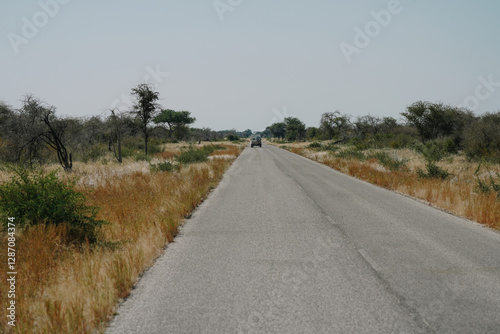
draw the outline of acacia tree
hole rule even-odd
[[[109,137],[109,142],[108,146],[110,151],[114,153],[115,157],[120,164],[122,163],[122,142],[123,134],[124,130],[123,113],[116,109],[111,109],[110,112],[111,114],[108,119],[110,123],[109,124],[111,134]],[[116,148],[114,143],[116,142]]]
[[[191,113],[187,111],[176,111],[169,109],[163,109],[152,121],[157,124],[165,124],[169,127],[165,129],[168,131],[168,136],[170,139],[173,133],[176,138],[180,140],[187,134],[188,130],[188,125],[193,123],[196,121],[196,117],[191,117]]]
[[[405,117],[409,125],[413,126],[418,131],[422,144],[429,140],[433,140],[440,137],[454,135],[459,140],[461,140],[463,130],[468,123],[474,120],[473,114],[469,111],[460,109],[456,107],[445,105],[441,102],[433,103],[425,101],[418,101],[407,107],[407,111],[400,114]]]
[[[382,123],[381,119],[375,116],[369,115],[363,116],[358,116],[354,124],[356,131],[357,135],[362,139],[369,135],[375,135],[381,131],[381,123]]]
[[[290,141],[292,141],[299,140],[304,138],[306,133],[306,128],[304,123],[297,118],[295,117],[288,117],[284,119],[284,122],[286,126],[286,139]]]
[[[148,145],[150,130],[148,126],[157,113],[158,105],[156,102],[159,98],[159,93],[153,90],[152,85],[145,83],[138,85],[132,89],[132,95],[137,99],[133,107],[132,113],[138,117],[140,121],[140,126],[144,136],[145,152],[146,156],[148,153]]]
[[[277,122],[279,123],[274,123],[266,128],[266,130],[268,130],[273,138],[277,138],[281,139],[285,138],[286,134],[286,124],[283,122]]]
[[[341,138],[336,142],[341,142],[350,139],[348,135],[352,132],[353,126],[350,120],[351,117],[348,115],[343,115],[338,111],[333,112],[329,112],[325,113],[321,116],[320,126],[320,130],[326,139]]]

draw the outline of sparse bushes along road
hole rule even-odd
[[[280,147],[325,164],[342,172],[382,187],[400,192],[417,198],[455,214],[474,220],[494,228],[500,229],[500,165],[489,161],[476,162],[467,158],[466,154],[448,153],[442,143],[429,142],[414,149],[372,149],[362,150],[351,144],[334,145],[329,141],[313,147],[306,143],[291,143]]]
[[[15,333],[91,333],[103,331],[118,302],[129,294],[139,275],[152,264],[168,242],[172,241],[180,224],[217,184],[226,170],[243,149],[241,145],[222,144],[190,149],[211,157],[202,162],[191,161],[187,164],[178,164],[175,157],[182,154],[184,144],[167,144],[164,151],[150,157],[151,162],[124,158],[123,163],[113,162],[75,163],[72,174],[58,171],[55,165],[41,167],[39,171],[22,169],[16,172],[0,171],[0,179],[5,181],[0,184],[0,216],[14,215],[20,223],[16,242],[17,251],[16,268],[18,273],[16,300],[17,319]],[[0,333],[12,331],[4,316],[0,321]],[[8,291],[5,270],[0,276],[0,291]],[[7,263],[6,252],[0,252],[0,261]],[[0,240],[6,246],[7,233],[1,233]],[[0,305],[6,305],[6,294],[0,296]],[[224,151],[225,157],[218,157]]]

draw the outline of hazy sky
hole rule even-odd
[[[317,126],[322,113],[335,110],[355,116],[368,114],[398,118],[408,105],[418,100],[439,101],[455,105],[466,105],[479,113],[500,110],[500,1],[496,0],[379,0],[348,1],[332,0],[153,0],[142,1],[120,0],[27,0],[23,1],[3,1],[0,5],[0,99],[18,109],[25,93],[31,93],[57,108],[58,115],[79,116],[103,115],[110,107],[129,108],[130,88],[145,81],[155,84],[164,108],[190,111],[197,119],[194,127],[210,127],[217,130],[234,128],[260,130],[286,116],[297,116],[309,126]]]

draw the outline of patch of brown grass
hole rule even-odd
[[[127,169],[125,163],[114,170],[109,166],[75,166],[76,175],[86,180],[79,183],[92,205],[100,206],[99,218],[112,223],[102,228],[105,244],[95,247],[71,248],[63,244],[65,228],[50,226],[40,226],[20,231],[17,237],[17,249],[18,293],[16,297],[17,312],[16,327],[8,327],[6,316],[0,321],[1,331],[8,333],[89,333],[103,331],[119,300],[127,296],[141,273],[152,264],[155,258],[159,256],[167,243],[173,240],[181,223],[217,184],[225,171],[234,159],[215,158],[207,162],[186,166],[178,172],[165,172],[151,173],[142,165],[147,163],[134,163],[133,168]],[[0,291],[6,291],[7,284],[4,270],[0,276]],[[0,300],[3,310],[6,303],[6,295],[2,293]],[[1,263],[7,263],[6,255],[4,251],[0,255]],[[241,148],[228,148],[238,156]],[[7,245],[6,238],[2,236],[2,244]],[[99,175],[90,175],[91,171]]]
[[[224,144],[220,146],[226,147],[224,148],[226,149],[218,150],[214,151],[211,155],[210,153],[211,156],[237,156],[239,153],[241,149],[241,146],[231,145]]]
[[[176,156],[180,154],[180,151],[162,151],[154,156],[160,159],[166,160],[168,159],[172,159]]]

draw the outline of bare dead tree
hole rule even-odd
[[[121,165],[122,161],[122,139],[123,135],[122,118],[123,114],[117,109],[110,109],[111,115],[109,118],[111,122],[113,130],[113,135],[110,139],[110,148],[113,152],[117,160]],[[114,146],[114,140],[116,140],[117,146]]]
[[[27,130],[29,133],[29,139],[24,146],[29,147],[40,140],[56,151],[59,162],[65,171],[72,171],[72,155],[68,151],[63,141],[66,130],[68,128],[69,120],[59,119],[55,116],[55,107],[46,105],[38,99],[28,94],[23,101],[23,114],[28,117]],[[40,126],[40,123],[44,124],[46,126]]]

